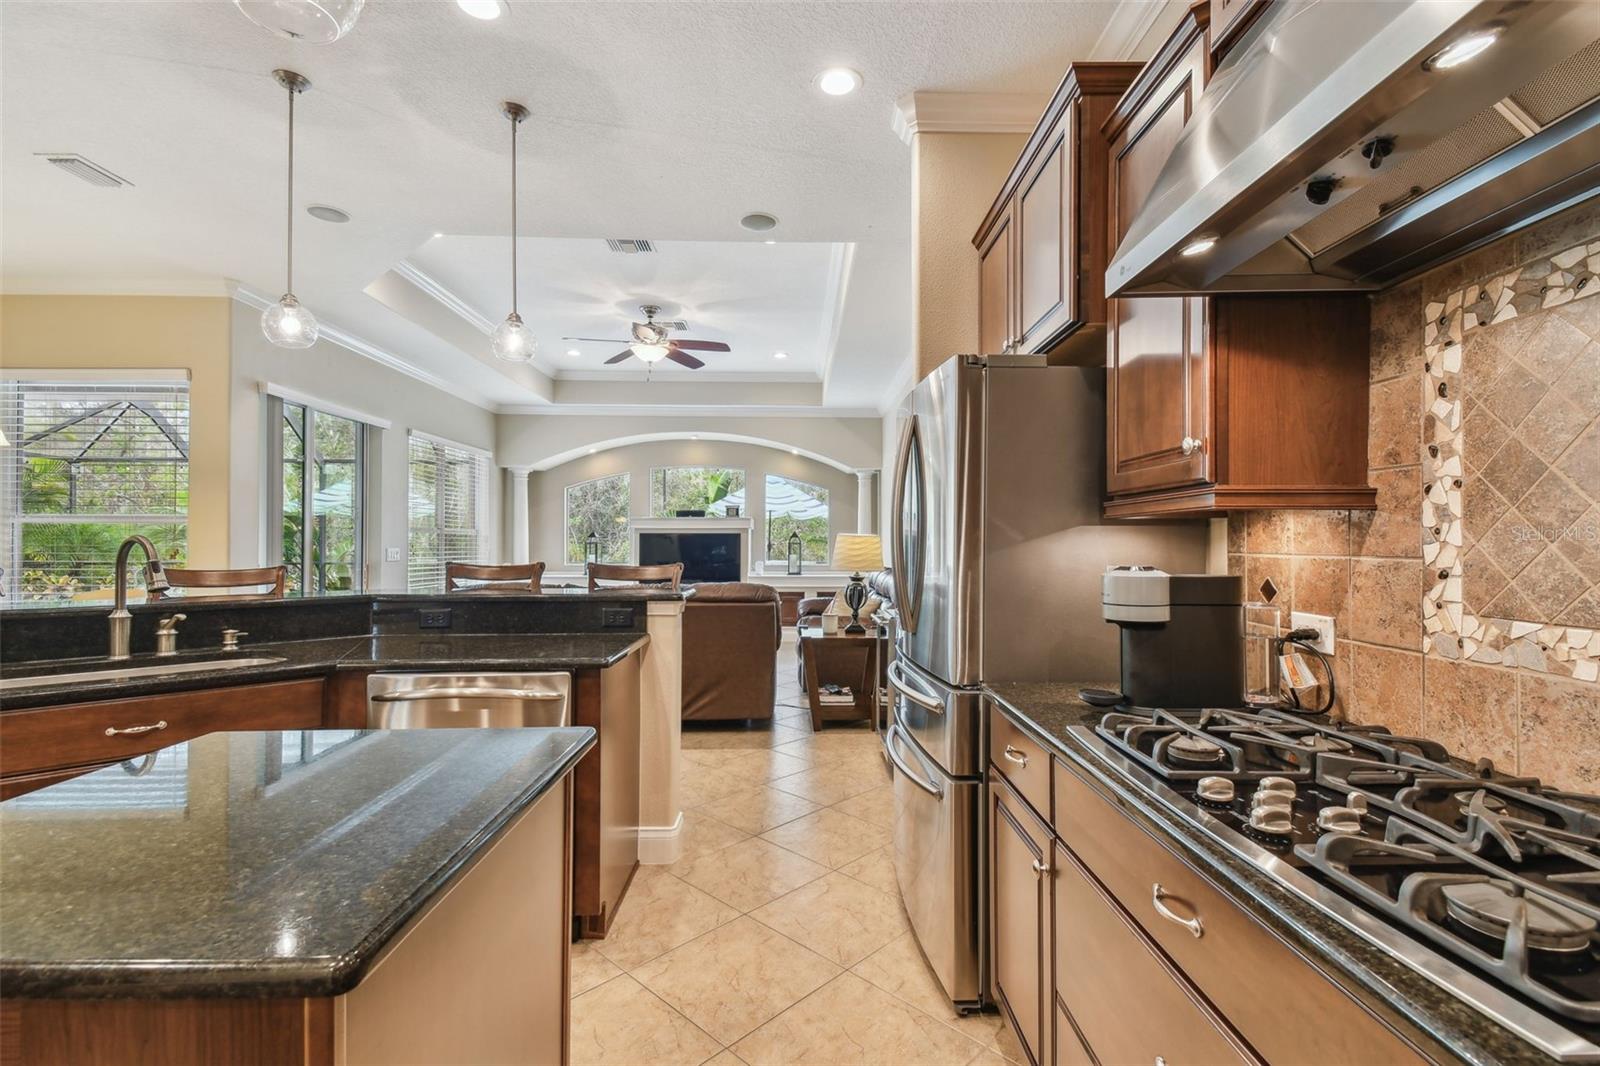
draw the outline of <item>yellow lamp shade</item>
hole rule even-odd
[[[832,567],[838,571],[861,572],[879,569],[883,563],[881,538],[874,534],[855,534],[841,533],[836,537],[832,559]]]

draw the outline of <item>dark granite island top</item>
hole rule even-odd
[[[1117,689],[1116,684],[1094,683],[995,683],[986,687],[1008,716],[1046,746],[1099,782],[1099,790],[1134,824],[1168,843],[1237,904],[1301,953],[1325,963],[1329,972],[1342,976],[1344,986],[1380,1013],[1404,1018],[1440,1044],[1442,1061],[1452,1056],[1483,1066],[1504,1063],[1551,1064],[1556,1061],[1350,931],[1244,859],[1229,852],[1200,829],[1181,820],[1107,761],[1092,730],[1109,710],[1084,703],[1077,694],[1084,687]]]
[[[115,766],[0,804],[0,990],[10,998],[126,998],[334,996],[356,987],[396,934],[517,818],[561,779],[596,741],[590,728],[216,733],[161,750],[143,777]]]

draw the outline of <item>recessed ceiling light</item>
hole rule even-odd
[[[456,0],[458,6],[462,11],[476,19],[487,21],[498,19],[507,11],[506,4],[501,0]]]
[[[755,212],[743,216],[740,221],[740,225],[748,230],[759,232],[765,232],[774,229],[778,223],[776,216],[763,212]]]
[[[432,236],[436,239],[441,238],[445,235],[441,232],[435,232]]]
[[[766,245],[774,245],[778,242],[774,239],[766,239],[763,243]]]
[[[1425,70],[1445,70],[1464,64],[1481,54],[1495,43],[1501,32],[1501,26],[1491,26],[1470,32],[1457,39],[1430,57],[1423,65]]]
[[[787,359],[789,354],[785,351],[777,351],[773,353],[773,358],[780,360]]]
[[[842,96],[850,94],[860,87],[863,80],[861,74],[853,69],[842,67],[834,67],[822,71],[815,80],[816,86],[824,93],[831,96]]]
[[[1205,235],[1195,239],[1181,249],[1180,254],[1186,257],[1191,257],[1200,255],[1210,251],[1217,242],[1217,237],[1209,235]]]
[[[574,349],[568,349],[566,353],[569,357],[577,357],[581,354],[578,349],[572,348]]]
[[[307,213],[320,220],[333,223],[344,223],[349,221],[351,217],[349,213],[332,205],[316,204],[307,206]]]

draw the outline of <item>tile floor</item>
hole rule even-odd
[[[577,1066],[847,1064],[1004,1066],[1022,1057],[998,1014],[961,1017],[950,1008],[909,931],[890,862],[891,792],[875,735],[868,728],[831,724],[820,736],[812,732],[804,695],[796,682],[793,644],[787,641],[779,655],[776,718],[765,727],[685,730],[682,789],[685,813],[683,855],[674,865],[641,867],[608,939],[573,946],[572,1062]]]

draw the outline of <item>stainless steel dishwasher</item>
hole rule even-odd
[[[461,674],[372,674],[367,681],[368,705],[367,727],[371,729],[556,727],[571,725],[571,674],[559,672],[524,673],[520,672]]]

